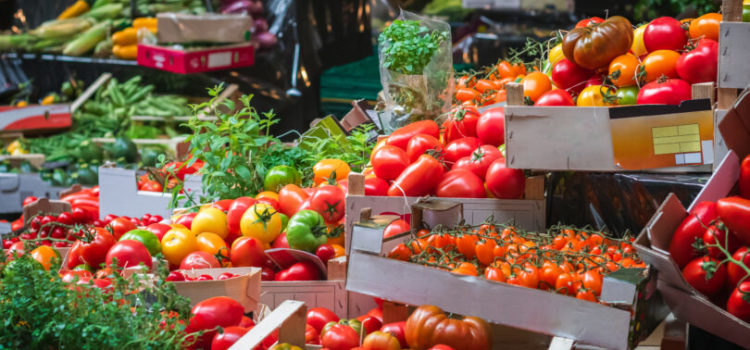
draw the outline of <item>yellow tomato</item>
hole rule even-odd
[[[256,203],[245,211],[240,221],[240,231],[245,236],[253,237],[259,240],[263,243],[270,243],[281,233],[282,221],[280,215],[272,206],[262,203]]]
[[[10,153],[11,153],[17,149],[22,148],[19,140],[15,140],[9,144],[8,145],[6,148],[7,152]]]
[[[161,240],[162,252],[171,265],[178,266],[184,258],[184,257],[193,252],[198,250],[198,245],[196,237],[190,230],[182,228],[176,228],[168,231]]]
[[[229,256],[229,250],[224,239],[217,234],[208,232],[204,232],[196,236],[198,250],[205,252],[217,257],[223,266],[227,267],[230,261]]]
[[[600,85],[593,85],[588,87],[587,87],[579,94],[576,105],[580,107],[599,106],[612,106],[616,104],[609,101],[605,102],[605,95],[608,94],[614,95],[614,92],[608,87]],[[614,101],[616,101],[616,97],[613,96]]]
[[[563,51],[562,48],[562,44],[558,44],[551,49],[550,50],[548,54],[548,60],[551,67],[553,66],[564,57]]]
[[[335,181],[337,182],[347,178],[351,170],[347,163],[338,159],[323,159],[314,165],[313,169],[314,177],[314,181],[316,185],[327,182],[331,178],[333,173],[335,173]]]
[[[345,256],[345,247],[344,249],[343,245],[335,244],[331,244],[335,252],[335,257]]]
[[[635,56],[639,57],[648,53],[647,48],[646,50],[645,43],[643,37],[644,32],[648,24],[644,24],[634,30],[634,34],[633,41],[631,46],[631,50]]]
[[[278,201],[278,195],[276,192],[270,191],[265,191],[258,193],[255,197],[255,199],[268,198]]]
[[[227,220],[226,214],[220,209],[212,207],[206,207],[199,212],[195,217],[191,225],[191,231],[196,235],[206,232],[214,233],[218,235],[223,239],[228,235]]]
[[[169,224],[170,227],[174,229],[186,229],[187,231],[187,227],[181,224],[176,224],[172,223],[174,224]],[[176,218],[180,217],[178,216],[174,217]],[[174,219],[173,220],[174,222]]]
[[[42,245],[31,251],[31,256],[43,266],[45,270],[49,271],[54,260],[60,261],[60,256],[58,252],[54,249],[49,246]]]

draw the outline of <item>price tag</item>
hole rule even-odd
[[[627,170],[651,169],[681,166],[693,166],[713,163],[713,113],[707,100],[690,100],[679,106],[640,106],[612,108],[610,112],[610,123],[615,166]]]

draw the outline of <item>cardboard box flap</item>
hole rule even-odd
[[[157,15],[158,27],[158,42],[163,43],[210,42],[225,43],[243,42],[248,40],[246,34],[252,26],[253,22],[251,17],[246,14],[212,14],[208,13],[199,15],[195,15],[176,13],[160,13]]]
[[[441,225],[449,227],[453,227],[457,224],[463,222],[463,207],[462,203],[428,198],[429,199],[421,199],[416,203],[412,207],[411,225],[412,229],[424,227],[431,228]]]
[[[745,89],[737,99],[731,109],[729,109],[724,119],[720,122],[718,127],[727,147],[735,152],[742,158],[750,154],[750,89]]]
[[[732,342],[745,348],[750,350],[750,324],[742,321],[703,297],[689,294],[660,280],[658,287],[670,308],[677,318],[685,320],[690,320],[691,324]]]
[[[59,214],[65,212],[72,212],[71,204],[69,202],[57,200],[50,200],[47,198],[40,198],[35,201],[23,207],[23,217],[27,220],[29,220],[39,213],[50,214]]]
[[[288,300],[279,305],[275,310],[239,339],[228,349],[233,350],[237,350],[252,349],[261,344],[264,339],[278,329],[279,331],[278,338],[280,343],[288,343],[295,346],[301,347],[305,347],[305,329],[307,309],[304,302],[298,301]]]
[[[740,159],[734,151],[730,150],[726,155],[720,164],[715,170],[714,173],[688,209],[688,212],[692,211],[695,204],[705,201],[716,201],[727,196],[734,187],[739,176],[740,170]],[[745,140],[750,146],[750,137]]]

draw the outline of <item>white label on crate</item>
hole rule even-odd
[[[685,163],[688,164],[692,164],[701,163],[701,153],[686,153],[685,156]]]
[[[211,68],[227,66],[231,64],[232,60],[232,56],[231,52],[222,52],[218,53],[208,54],[208,67]]]

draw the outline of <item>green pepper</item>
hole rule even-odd
[[[281,230],[284,231],[285,231],[288,225],[289,221],[289,217],[286,215],[282,213],[278,213],[281,219]]]
[[[314,252],[321,245],[327,243],[327,228],[321,215],[315,211],[309,210],[301,210],[289,220],[287,228],[287,240],[290,248]]]
[[[269,170],[264,179],[264,188],[268,191],[278,192],[283,187],[288,184],[292,184],[301,185],[301,176],[297,169],[287,165],[277,165]]]
[[[362,325],[360,321],[356,319],[342,319],[337,322],[333,321],[326,323],[321,331],[321,336],[327,332],[331,327],[337,323],[343,325],[348,326],[354,330],[357,334],[361,334],[362,330]]]

